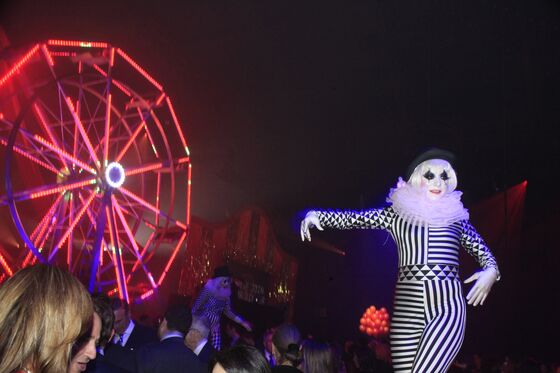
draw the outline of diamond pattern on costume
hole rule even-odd
[[[441,280],[459,280],[458,268],[454,266],[442,264],[419,264],[413,265],[403,266],[399,268],[398,281],[418,281]]]
[[[462,221],[462,227],[461,244],[469,254],[475,258],[483,269],[494,268],[498,271],[498,278],[500,278],[500,274],[498,269],[497,262],[482,238],[476,231],[474,227],[469,223],[471,222],[464,220],[466,221]]]
[[[330,210],[316,211],[322,226],[340,229],[371,228],[389,229],[396,214],[392,208],[389,207],[384,209],[371,209],[359,211],[348,210],[344,211],[334,211]]]

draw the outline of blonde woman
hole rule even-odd
[[[0,287],[0,372],[7,373],[21,372],[30,373],[59,373],[67,371],[72,354],[81,348],[80,341],[89,339],[91,332],[93,309],[91,297],[81,283],[67,271],[53,266],[40,264],[20,270]]]

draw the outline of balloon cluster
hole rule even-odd
[[[389,315],[385,307],[381,307],[380,309],[376,309],[373,305],[367,308],[360,320],[360,325],[359,327],[360,331],[370,336],[375,336],[375,337],[387,335],[389,331]]]

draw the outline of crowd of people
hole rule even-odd
[[[118,298],[112,298],[100,293],[90,294],[72,274],[54,266],[40,264],[22,269],[2,284],[0,290],[0,372],[4,373],[153,372],[266,373],[357,373],[393,371],[388,343],[382,339],[363,336],[356,341],[347,341],[341,344],[324,342],[309,335],[303,336],[296,325],[288,323],[269,328],[257,338],[249,321],[224,323],[223,328],[225,332],[220,349],[213,347],[211,335],[211,321],[202,314],[192,313],[186,302],[176,302],[168,306],[166,312],[157,322],[157,329],[132,320],[130,306]],[[497,372],[506,373],[521,372],[560,373],[560,364],[546,364],[533,359],[517,359],[509,357],[491,360],[475,354],[467,363],[457,359],[450,368],[449,372]]]

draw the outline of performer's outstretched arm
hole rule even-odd
[[[196,299],[192,307],[192,311],[190,311],[194,314],[198,314],[202,309],[210,295],[210,292],[208,288],[206,283],[199,295]]]
[[[233,312],[231,308],[231,303],[229,299],[226,301],[226,305],[224,309],[223,314],[231,320],[243,326],[246,330],[250,331],[252,330],[251,326],[248,322],[244,320],[238,315]]]
[[[311,241],[310,232],[310,228],[315,227],[322,231],[324,226],[337,229],[360,229],[373,228],[388,229],[392,223],[395,213],[391,207],[382,209],[370,209],[358,211],[348,210],[343,211],[323,210],[315,210],[309,211],[301,223],[300,231],[301,237],[303,241],[307,240]]]
[[[468,253],[476,259],[483,270],[475,273],[465,281],[465,283],[476,282],[467,295],[468,304],[472,304],[473,306],[482,305],[487,297],[494,283],[501,277],[496,260],[484,241],[471,224],[467,221],[462,221],[461,243]]]

